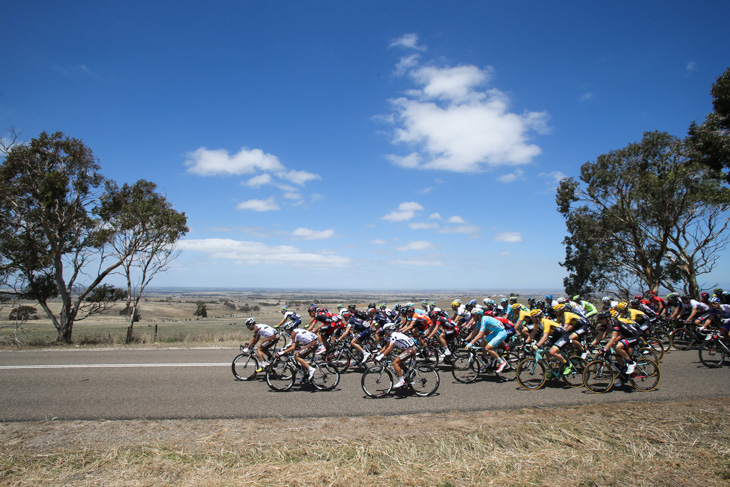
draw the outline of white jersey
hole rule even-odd
[[[411,337],[400,332],[395,331],[391,333],[390,337],[388,337],[388,343],[393,343],[395,347],[401,350],[405,350],[415,346],[415,340]]]
[[[253,335],[267,338],[279,333],[276,329],[268,325],[264,324],[257,324],[253,326],[255,330]]]
[[[314,333],[304,329],[298,328],[293,330],[294,338],[293,337],[294,342],[304,345],[308,344],[314,340],[317,340],[317,335]]]

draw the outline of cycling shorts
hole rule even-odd
[[[568,332],[558,334],[551,339],[550,347],[556,347],[560,349],[568,343],[570,342],[570,336]]]
[[[356,335],[356,339],[361,342],[371,336],[372,332],[371,328],[367,328]]]
[[[501,343],[507,338],[507,330],[498,330],[492,332],[483,339],[493,348],[496,349],[499,345]]]

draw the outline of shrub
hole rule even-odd
[[[29,320],[38,319],[37,312],[37,308],[30,306],[19,306],[18,308],[14,308],[11,312],[9,316],[9,320],[13,321],[17,320],[22,321]]]

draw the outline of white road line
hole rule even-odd
[[[225,363],[150,363],[146,364],[142,363],[134,364],[74,364],[42,365],[22,365],[0,366],[0,370],[31,369],[51,369],[74,368],[126,368],[149,367],[203,367],[226,366],[230,367],[231,362]]]

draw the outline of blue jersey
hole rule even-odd
[[[491,332],[498,331],[502,331],[505,329],[503,324],[495,318],[490,316],[483,316],[481,320],[479,330],[482,331],[487,331]]]

